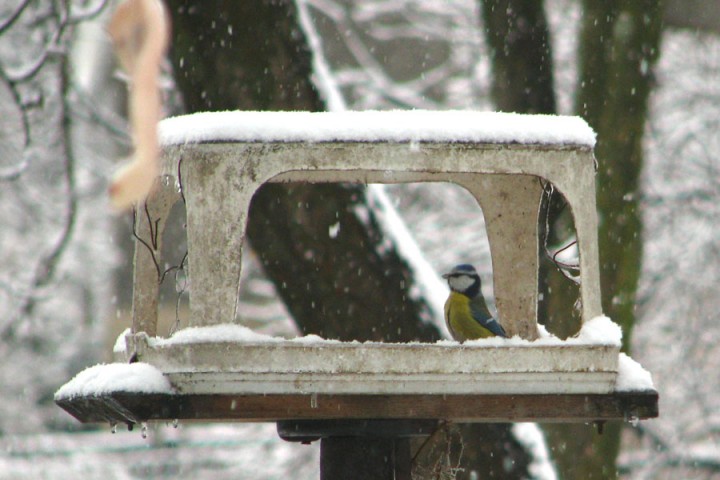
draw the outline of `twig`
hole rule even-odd
[[[566,272],[566,269],[570,269],[579,270],[579,265],[562,262],[557,259],[557,256],[569,248],[577,244],[577,240],[574,240],[558,250],[554,253],[551,253],[548,246],[548,241],[550,229],[550,214],[552,197],[555,192],[555,188],[551,183],[540,180],[545,198],[545,208],[544,229],[542,233],[543,240],[542,241],[544,251],[546,255],[554,264],[563,276],[574,283],[579,284],[579,279],[574,277]],[[561,213],[567,205],[565,202],[558,213]]]
[[[577,240],[573,240],[565,246],[558,250],[553,254],[552,259],[556,266],[560,266],[567,269],[579,269],[579,264],[573,264],[567,263],[557,260],[557,256],[569,248],[577,244]]]
[[[28,116],[26,109],[22,105],[21,97],[16,88],[16,84],[9,78],[1,64],[0,67],[0,79],[6,83],[9,91],[13,98],[13,102],[17,107],[20,117],[22,125],[23,148],[27,148],[30,143],[30,128]],[[8,181],[15,180],[27,169],[29,163],[23,158],[19,163],[12,167],[0,171],[0,180]]]
[[[18,7],[0,26],[0,35],[2,34],[12,26],[22,14],[25,9],[29,6],[30,2],[29,0],[24,0]]]
[[[187,249],[184,255],[179,266],[175,269],[175,279],[177,294],[175,309],[175,322],[171,328],[170,335],[172,335],[176,332],[178,327],[180,323],[180,305],[182,298],[187,286],[187,277],[180,290],[177,290],[178,278],[178,274],[180,271],[184,271],[185,267],[184,266],[187,260],[188,256],[188,252]]]
[[[145,240],[139,236],[136,229],[137,219],[137,212],[135,207],[132,208],[133,216],[133,220],[132,233],[135,239],[145,246],[149,252],[157,272],[158,280],[159,282],[162,275],[160,266],[156,258],[155,251],[149,243]],[[151,224],[148,216],[148,221],[152,230]],[[145,206],[146,210],[147,213],[147,206]]]
[[[186,251],[183,256],[179,265],[176,265],[168,267],[162,274],[159,282],[161,285],[164,281],[166,276],[170,273],[174,271],[178,272],[176,271],[184,270],[184,265],[186,261],[188,256],[188,252]]]
[[[177,171],[179,193],[181,197],[183,204],[186,205],[186,200],[184,194],[184,189],[183,185],[182,176],[181,165],[185,157],[181,156],[178,162]]]
[[[61,51],[59,47],[60,41],[68,25],[69,7],[66,2],[62,2],[64,7],[59,14],[55,11],[58,25],[51,38],[47,43],[41,54],[34,60],[13,72],[6,71],[7,78],[11,81],[17,83],[25,82],[33,78],[40,70],[51,54],[55,54]]]
[[[75,177],[75,160],[71,142],[69,129],[65,128],[63,132],[63,156],[64,168],[63,173],[66,186],[66,193],[67,201],[65,218],[59,238],[48,254],[38,262],[35,267],[34,278],[18,310],[26,317],[30,317],[37,305],[38,297],[35,292],[50,284],[54,279],[61,259],[69,245],[75,228],[77,216],[77,203]],[[68,105],[66,96],[68,81],[66,67],[66,63],[61,66],[61,79],[63,87],[63,99],[62,106],[64,118],[67,118]],[[16,319],[11,319],[3,324],[0,330],[0,337],[6,338]]]
[[[69,18],[69,24],[77,24],[89,20],[93,19],[102,13],[105,8],[110,2],[107,0],[100,0],[97,5],[92,6],[81,12],[77,14],[72,14]]]
[[[149,228],[150,238],[152,245],[153,251],[158,251],[159,222],[162,219],[158,218],[153,221],[151,217],[147,203],[144,203],[144,209]]]

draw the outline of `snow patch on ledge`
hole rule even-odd
[[[341,342],[337,340],[323,338],[316,335],[309,335],[288,339],[258,333],[242,325],[236,324],[221,324],[210,326],[185,328],[178,331],[171,338],[147,337],[148,344],[152,347],[157,347],[197,343],[281,343],[285,342],[304,345],[353,344],[389,344],[381,342]],[[540,338],[534,341],[522,339],[517,336],[507,339],[497,337],[467,341],[461,345],[468,346],[499,347],[518,346],[551,346],[574,345],[591,345],[620,347],[622,338],[622,332],[620,327],[605,316],[599,316],[585,323],[577,335],[569,339],[563,340],[549,333],[540,325]],[[116,341],[115,353],[125,353],[125,340],[126,330]],[[439,340],[434,345],[457,346],[461,344],[454,340]],[[424,345],[420,342],[408,342],[409,345]]]
[[[155,347],[195,343],[218,342],[270,343],[291,342],[305,345],[322,344],[331,344],[342,343],[337,340],[328,340],[313,334],[294,338],[289,340],[281,337],[274,337],[269,335],[258,333],[244,326],[236,324],[221,324],[212,326],[187,328],[177,331],[171,338],[148,337],[148,344]]]
[[[602,315],[594,318],[584,323],[579,333],[574,337],[565,341],[569,343],[594,344],[612,345],[620,348],[622,340],[622,331],[621,327],[606,316]]]
[[[116,392],[153,393],[174,393],[169,381],[160,370],[146,363],[139,362],[130,364],[122,363],[102,364],[87,368],[79,373],[71,380],[57,390],[54,396],[55,400],[66,399],[82,396],[98,396]]]
[[[624,392],[633,391],[646,391],[655,389],[651,374],[646,370],[637,362],[630,357],[623,353],[620,353],[618,367],[618,374],[616,379],[615,390]]]
[[[117,337],[113,347],[113,354],[121,354],[126,352],[126,336],[132,333],[130,328],[127,328]]]
[[[243,111],[203,112],[164,119],[158,126],[161,145],[179,145],[190,143],[227,141],[246,142],[323,142],[340,141],[363,142],[462,142],[512,144],[529,144],[594,147],[597,135],[581,117],[451,110],[453,111],[395,110],[391,111],[296,112]]]
[[[574,336],[563,340],[548,332],[542,325],[538,325],[540,335],[538,339],[533,341],[522,339],[517,336],[507,339],[496,337],[466,341],[463,345],[502,346],[548,346],[571,345],[591,345],[620,347],[622,339],[622,328],[606,316],[598,316],[584,323],[580,331]],[[440,343],[452,344],[458,342],[450,341],[441,341]]]

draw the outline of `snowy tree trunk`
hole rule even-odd
[[[642,164],[642,136],[646,118],[648,97],[651,86],[652,68],[659,53],[661,10],[655,1],[631,0],[614,2],[584,2],[584,16],[580,42],[579,90],[575,109],[598,131],[598,205],[601,221],[599,232],[603,302],[604,312],[623,326],[625,350],[630,345],[642,247],[641,227],[638,209],[638,180]],[[597,474],[606,479],[618,476],[615,465],[620,443],[620,423],[606,426],[604,435],[598,436],[593,429],[582,425],[547,425],[545,430],[561,478],[588,478]],[[523,58],[523,53],[512,49],[512,44],[528,25],[537,25],[532,14],[518,24],[517,18],[527,7],[525,2],[503,2],[504,12],[512,12],[506,24],[485,13],[490,45],[507,55],[495,55],[493,65],[503,79],[503,71],[517,70],[515,52]],[[550,292],[541,311],[551,330],[561,335],[570,335],[578,329],[571,321],[577,290],[560,276],[548,270]],[[494,89],[499,105],[522,105],[524,100],[529,111],[537,111],[538,105],[527,104],[527,98],[543,98],[546,94],[528,95],[522,82],[526,78],[547,78],[546,63],[527,62],[527,67],[538,71],[516,76],[500,94]],[[493,44],[499,36],[510,44],[503,49]],[[514,90],[517,97],[514,103],[506,98]],[[507,31],[507,24],[515,26],[515,31]],[[537,4],[537,15],[541,14],[542,6]],[[541,52],[543,45],[538,44],[534,48]],[[536,35],[535,42],[547,37]]]
[[[614,4],[584,1],[585,12],[580,42],[580,87],[575,108],[598,132],[597,158],[599,163],[598,176],[599,242],[604,313],[623,327],[623,348],[629,350],[635,318],[636,296],[642,256],[642,229],[639,207],[639,179],[643,163],[643,135],[646,121],[648,97],[652,86],[653,67],[659,55],[662,14],[659,2],[652,0],[626,0]],[[574,472],[572,476],[601,472],[604,478],[617,477],[615,462],[620,448],[620,424],[610,424],[601,438],[587,430],[579,433],[577,426],[566,426],[558,441],[574,439],[567,442],[568,448],[555,456],[561,470]],[[582,447],[593,444],[593,450]]]

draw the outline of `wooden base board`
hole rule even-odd
[[[113,424],[124,423],[131,425],[148,421],[224,421],[273,422],[285,420],[370,419],[437,419],[462,423],[485,422],[587,422],[654,418],[658,416],[658,395],[655,390],[636,392],[617,392],[609,394],[443,395],[299,395],[161,394],[144,394],[120,392],[99,396],[81,396],[57,400],[57,404],[79,420],[86,423],[106,422]]]

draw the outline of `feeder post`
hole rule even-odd
[[[427,437],[438,430],[438,420],[418,419],[371,419],[363,420],[347,418],[342,420],[338,419],[307,421],[303,420],[278,420],[278,434],[286,441],[307,443],[321,439],[321,479],[385,479],[410,480],[412,467],[410,439]]]
[[[340,479],[355,480],[375,479],[382,480],[411,480],[410,438],[372,437],[362,437],[348,436],[346,437],[329,437],[321,439],[320,464],[320,480]]]

